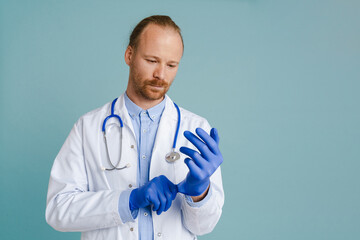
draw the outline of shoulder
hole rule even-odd
[[[181,107],[179,107],[181,113],[183,118],[185,119],[189,119],[201,121],[206,121],[206,119],[205,118],[190,111]]]
[[[99,120],[104,118],[107,115],[109,115],[109,111],[111,103],[110,101],[102,106],[92,110],[84,114],[79,118],[75,124],[76,125],[85,125],[90,124],[94,122],[98,122]]]
[[[208,121],[203,117],[192,112],[181,107],[179,107],[183,124],[188,125],[192,125],[198,127],[204,128],[206,129],[210,129],[210,125]]]

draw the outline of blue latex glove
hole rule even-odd
[[[165,176],[161,175],[161,176],[156,177],[142,187],[133,190],[130,195],[129,205],[131,211],[151,205],[153,205],[153,209],[159,216],[163,212],[169,209],[177,193],[176,185],[175,185],[169,180]]]
[[[201,153],[186,147],[181,147],[180,151],[190,157],[185,159],[184,162],[189,167],[189,172],[184,180],[177,185],[178,191],[187,195],[192,196],[198,196],[202,194],[208,187],[210,183],[210,177],[220,165],[223,161],[223,158],[218,146],[219,142],[219,138],[217,130],[214,128],[211,129],[210,136],[201,128],[197,128],[196,132],[199,137],[198,137],[189,131],[185,131],[184,135]]]

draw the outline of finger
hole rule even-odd
[[[160,215],[164,210],[167,204],[167,200],[162,191],[162,190],[159,189],[159,191],[157,191],[158,199],[160,200],[160,204],[158,209],[157,210],[157,215]]]
[[[187,157],[184,161],[187,166],[189,169],[190,173],[194,176],[200,176],[202,172],[201,168],[200,168],[196,165],[192,159],[188,158]]]
[[[220,140],[217,129],[216,128],[212,128],[210,134],[210,136],[214,139],[217,144],[219,144],[219,140]]]
[[[162,175],[158,177],[161,178],[161,182],[163,190],[164,193],[168,193],[170,195],[171,201],[175,198],[178,190],[177,189],[177,185],[176,185],[169,180],[166,176]]]
[[[199,168],[206,168],[206,166],[208,163],[198,152],[194,150],[187,147],[181,147],[179,151],[189,156]]]
[[[195,135],[189,131],[185,131],[184,134],[185,137],[196,147],[205,158],[207,158],[209,157],[211,152],[210,151],[207,145]]]
[[[151,192],[150,190],[148,196],[148,200],[152,205],[153,203],[153,210],[156,211],[159,209],[160,205],[160,200],[158,198],[156,191],[153,191],[151,188]]]
[[[167,200],[166,203],[164,210],[165,213],[170,207],[172,203],[173,198],[172,195],[173,195],[170,189],[168,187],[167,191],[164,192],[164,194]]]
[[[208,134],[207,132],[200,128],[197,128],[196,131],[197,134],[204,142],[210,151],[215,154],[218,152],[218,145],[215,139]]]
[[[165,191],[168,195],[169,193],[169,198],[170,196],[171,201],[175,199],[177,192],[177,186],[169,180],[167,179],[168,181],[166,183],[167,191]]]

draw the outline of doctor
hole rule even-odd
[[[130,41],[125,53],[125,62],[130,68],[127,91],[115,100],[82,116],[75,124],[55,160],[51,172],[48,190],[46,213],[46,221],[55,229],[61,231],[82,231],[81,239],[123,239],[127,240],[138,239],[177,239],[181,240],[194,239],[213,230],[221,215],[224,198],[220,168],[223,159],[218,147],[219,137],[216,129],[212,129],[205,119],[182,108],[178,108],[166,94],[176,75],[183,52],[183,42],[180,29],[168,16],[156,15],[143,19],[134,29],[130,37]],[[122,129],[117,118],[110,118],[106,125],[106,131],[113,134],[105,141],[103,136],[102,127],[104,120],[112,111],[121,118],[123,125]],[[176,144],[175,152],[181,152],[179,160],[166,161],[165,156],[173,147],[174,137]]]

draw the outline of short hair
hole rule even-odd
[[[133,30],[130,36],[129,43],[128,45],[136,49],[138,45],[139,38],[144,29],[150,24],[153,24],[164,27],[169,27],[176,31],[176,32],[180,35],[183,47],[184,50],[184,44],[182,36],[180,27],[168,16],[164,15],[154,15],[146,18],[145,18],[138,23]]]

